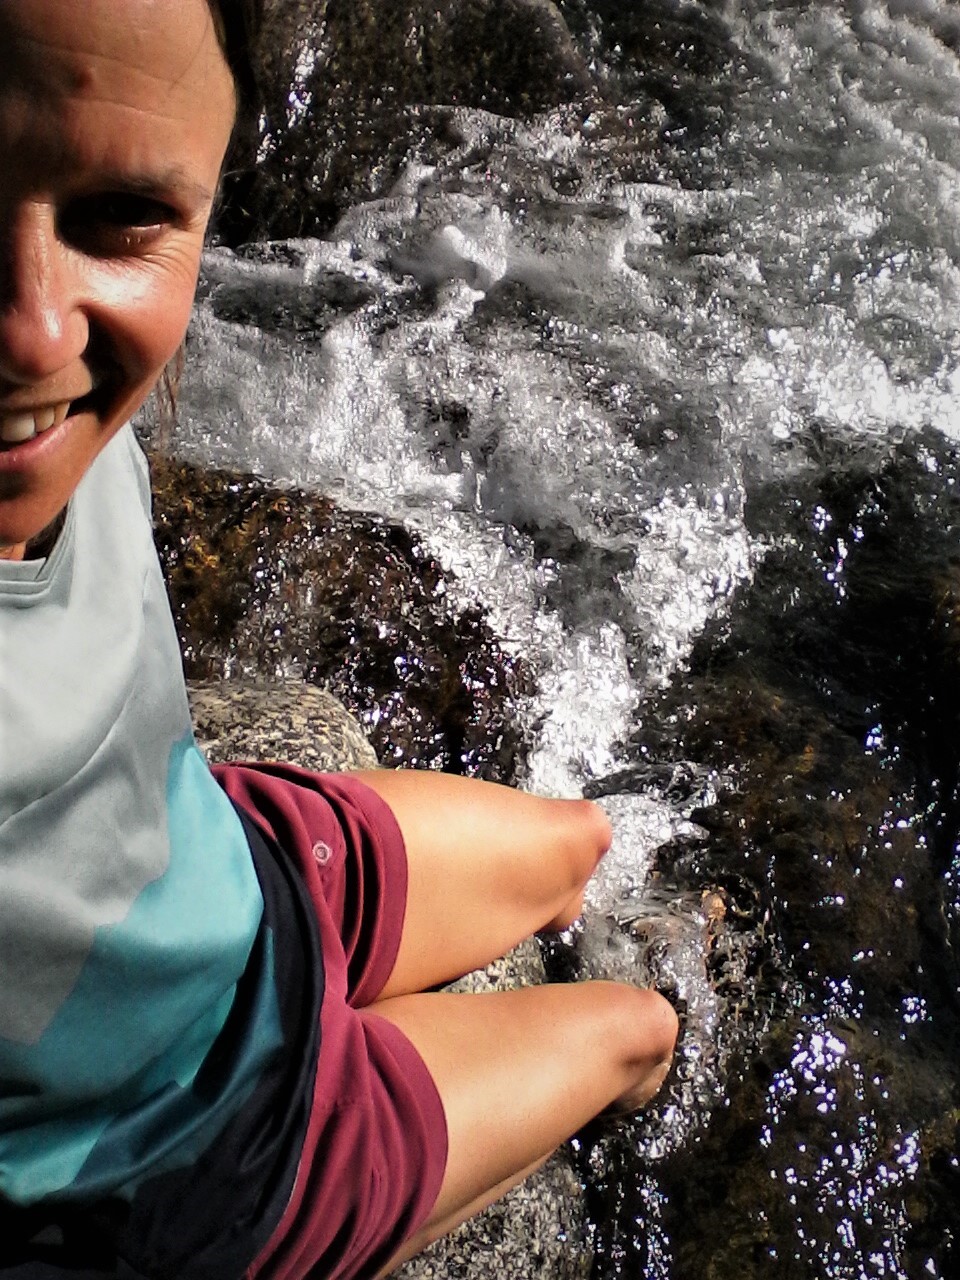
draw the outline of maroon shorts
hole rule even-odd
[[[225,791],[297,861],[315,907],[325,971],[319,1054],[311,1114],[293,1192],[281,1222],[247,1274],[248,1280],[361,1280],[374,1275],[425,1221],[437,1198],[446,1162],[447,1130],[439,1094],[418,1052],[395,1026],[364,1007],[378,995],[391,971],[398,949],[406,902],[407,868],[403,840],[390,808],[369,788],[347,776],[314,774],[294,767],[270,764],[218,766],[213,769]]]

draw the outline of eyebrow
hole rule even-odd
[[[132,174],[119,171],[102,174],[101,179],[121,191],[136,195],[155,198],[165,193],[175,193],[195,200],[199,203],[211,202],[215,193],[204,184],[199,182],[180,166],[175,165],[151,174]]]

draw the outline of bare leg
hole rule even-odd
[[[406,842],[409,878],[407,908],[399,954],[380,999],[426,990],[484,965],[539,929],[563,927],[579,915],[584,887],[610,842],[610,825],[600,809],[586,800],[546,800],[506,787],[448,775],[411,771],[377,770],[356,775],[385,798],[396,817]]]
[[[671,1006],[655,993],[616,983],[593,982],[566,986],[545,986],[483,995],[421,994],[396,997],[375,1003],[370,1009],[398,1025],[420,1052],[437,1085],[446,1111],[449,1140],[447,1167],[438,1199],[426,1226],[404,1245],[382,1275],[493,1201],[546,1159],[561,1142],[610,1104],[635,1107],[652,1097],[667,1075],[678,1024]]]
[[[678,1024],[672,1007],[656,993],[617,983],[598,982],[463,996],[425,990],[489,962],[538,929],[562,927],[580,914],[584,887],[610,842],[609,823],[600,809],[586,801],[546,800],[507,788],[446,775],[384,770],[359,775],[390,804],[405,838],[409,881],[402,940],[394,968],[380,996],[367,1010],[397,1024],[419,1052],[439,1089],[448,1125],[448,1159],[442,1187],[428,1222],[397,1254],[382,1275],[496,1199],[546,1159],[557,1146],[604,1108],[633,1109],[652,1097],[668,1072]]]

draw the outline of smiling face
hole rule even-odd
[[[1,0],[0,5],[0,555],[19,559],[27,542],[57,518],[96,454],[145,399],[182,341],[190,313],[206,226],[234,116],[234,89],[204,0],[68,0]]]

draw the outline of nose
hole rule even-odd
[[[59,241],[53,211],[40,204],[25,204],[0,216],[0,383],[23,386],[41,382],[65,369],[85,351],[89,337],[88,321],[82,307],[78,267],[71,259],[71,250]]]

